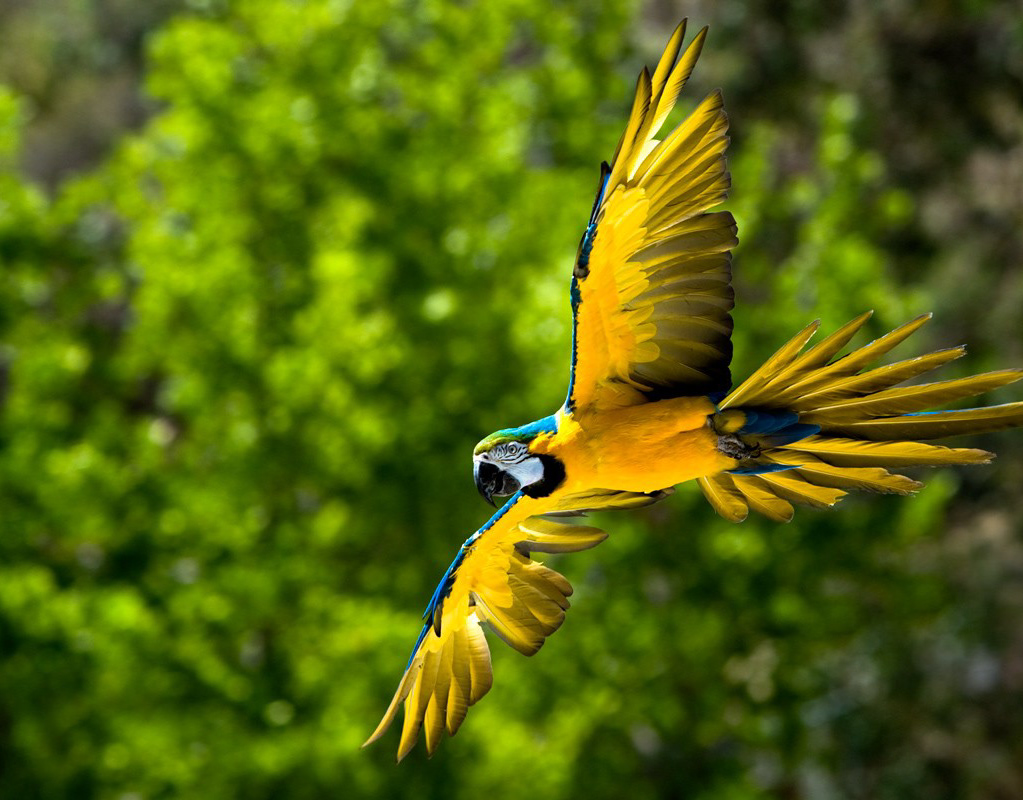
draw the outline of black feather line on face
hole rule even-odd
[[[566,475],[563,463],[555,457],[548,454],[540,454],[535,457],[540,459],[543,466],[543,478],[536,482],[522,489],[523,494],[532,498],[540,498],[549,496],[564,482]]]

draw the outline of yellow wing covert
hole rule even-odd
[[[643,494],[602,490],[570,495],[541,508],[520,492],[513,496],[484,526],[466,540],[438,586],[424,614],[425,623],[402,679],[384,716],[364,746],[381,738],[396,717],[400,706],[404,705],[404,718],[397,756],[399,762],[411,751],[422,729],[428,753],[432,756],[444,731],[453,736],[464,720],[469,707],[485,695],[492,685],[491,656],[481,623],[486,622],[505,642],[527,656],[534,654],[563,622],[573,588],[562,575],[529,557],[532,552],[559,553],[582,551],[598,544],[608,536],[604,531],[553,516],[637,507],[654,502],[668,493]]]
[[[613,408],[674,396],[723,396],[730,386],[730,373],[733,291],[730,282],[730,251],[737,243],[735,221],[729,212],[707,212],[725,199],[730,180],[726,165],[727,123],[720,92],[714,91],[662,141],[654,138],[670,113],[700,54],[707,28],[702,29],[679,58],[685,27],[684,20],[674,33],[652,77],[646,70],[641,73],[630,117],[610,166],[603,164],[600,185],[589,224],[582,238],[573,273],[571,293],[574,323],[573,352],[567,411]]]

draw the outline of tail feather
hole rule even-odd
[[[802,396],[802,402],[818,405],[846,398],[861,396],[884,390],[931,371],[965,354],[967,348],[960,346],[897,362],[833,381],[816,390],[811,390]]]
[[[697,480],[705,496],[717,513],[726,519],[733,522],[742,522],[748,515],[748,507],[741,494],[737,489],[731,476],[725,473],[712,476],[702,477]]]
[[[813,424],[796,423],[774,434],[755,437],[755,442],[763,448],[770,449],[778,448],[795,443],[819,432],[820,426]]]
[[[872,311],[863,314],[846,324],[795,359],[783,370],[776,374],[767,384],[767,388],[775,393],[779,391],[791,391],[791,387],[800,383],[801,377],[815,374],[822,367],[829,363],[834,356],[846,345],[860,328],[869,320],[873,313]]]
[[[794,510],[792,504],[778,495],[754,476],[733,476],[732,480],[748,504],[749,508],[777,522],[788,522],[794,517]]]
[[[802,469],[776,473],[764,474],[757,477],[766,484],[774,493],[791,502],[818,508],[829,508],[839,501],[848,492],[833,487],[819,485],[811,481]]]
[[[810,392],[827,385],[836,378],[843,378],[857,374],[862,368],[888,352],[907,338],[931,319],[931,313],[916,318],[863,347],[818,369],[803,375],[786,387],[776,383],[776,388],[784,388],[784,391],[777,393],[771,402],[792,404],[792,409],[800,412],[811,409],[803,403],[805,396]]]
[[[882,416],[890,417],[922,412],[931,407],[980,394],[1015,382],[1023,378],[1023,370],[1013,369],[986,373],[964,378],[917,385],[880,391],[861,397],[840,400],[821,406],[800,418],[805,422],[814,422],[818,419],[827,420],[845,419],[854,422],[869,420]]]
[[[796,465],[801,476],[817,485],[846,490],[863,490],[883,493],[910,494],[921,488],[923,484],[901,475],[891,473],[881,467],[850,467],[836,466],[812,455],[793,451],[787,451],[780,455],[787,463]]]
[[[700,480],[701,487],[717,511],[728,519],[739,522],[751,509],[781,522],[792,518],[792,503],[828,508],[854,489],[909,495],[921,487],[921,483],[888,470],[901,467],[988,463],[993,456],[984,450],[941,446],[922,441],[956,435],[982,433],[1023,426],[1023,402],[957,410],[933,411],[929,408],[975,396],[1023,380],[1023,369],[1007,369],[968,377],[907,386],[898,385],[925,374],[963,355],[964,347],[941,350],[887,365],[865,369],[923,326],[932,315],[923,315],[842,357],[835,357],[870,317],[869,312],[854,319],[803,353],[804,348],[819,326],[819,321],[807,326],[719,404],[719,417],[723,422],[743,413],[747,422],[735,432],[757,453],[730,473]]]
[[[932,439],[971,433],[986,433],[1023,425],[1023,401],[1002,405],[953,411],[920,412],[898,416],[877,418],[860,422],[836,423],[827,426],[828,432],[875,441],[893,441],[905,439]]]
[[[729,407],[760,405],[750,400],[761,394],[776,374],[789,366],[799,352],[820,327],[820,320],[816,320],[802,330],[773,355],[742,384],[731,392],[719,406],[722,411]]]
[[[817,435],[798,442],[799,451],[813,454],[832,465],[853,467],[860,466],[884,465],[890,467],[934,466],[980,464],[989,463],[994,456],[990,452],[973,448],[956,448],[919,442],[885,442],[865,441],[847,438]]]

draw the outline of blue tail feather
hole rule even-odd
[[[794,423],[774,433],[760,438],[758,442],[761,446],[769,448],[780,447],[797,442],[808,437],[819,433],[821,429],[819,425],[804,423]]]
[[[794,425],[798,422],[798,413],[787,411],[773,411],[742,409],[746,417],[746,421],[738,433],[743,434],[766,434],[775,433]]]
[[[797,469],[800,465],[776,464],[759,464],[727,470],[728,474],[741,475],[756,475]]]
[[[756,442],[763,447],[778,447],[790,444],[817,433],[821,430],[818,425],[799,423],[799,415],[795,412],[758,409],[741,409],[746,418],[743,426],[737,431],[741,435],[757,436]]]

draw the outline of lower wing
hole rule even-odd
[[[483,697],[492,685],[490,651],[480,623],[487,622],[498,636],[524,655],[533,655],[563,622],[573,588],[563,576],[531,558],[534,552],[556,553],[575,552],[594,547],[607,537],[606,532],[566,519],[589,511],[634,508],[658,501],[669,492],[645,494],[596,490],[536,501],[518,492],[481,528],[465,541],[437,588],[424,614],[425,622],[402,679],[379,725],[363,746],[378,740],[395,720],[400,706],[404,705],[404,718],[397,756],[399,761],[410,752],[423,729],[428,753],[433,754],[444,730],[453,736],[467,714],[468,707]]]

